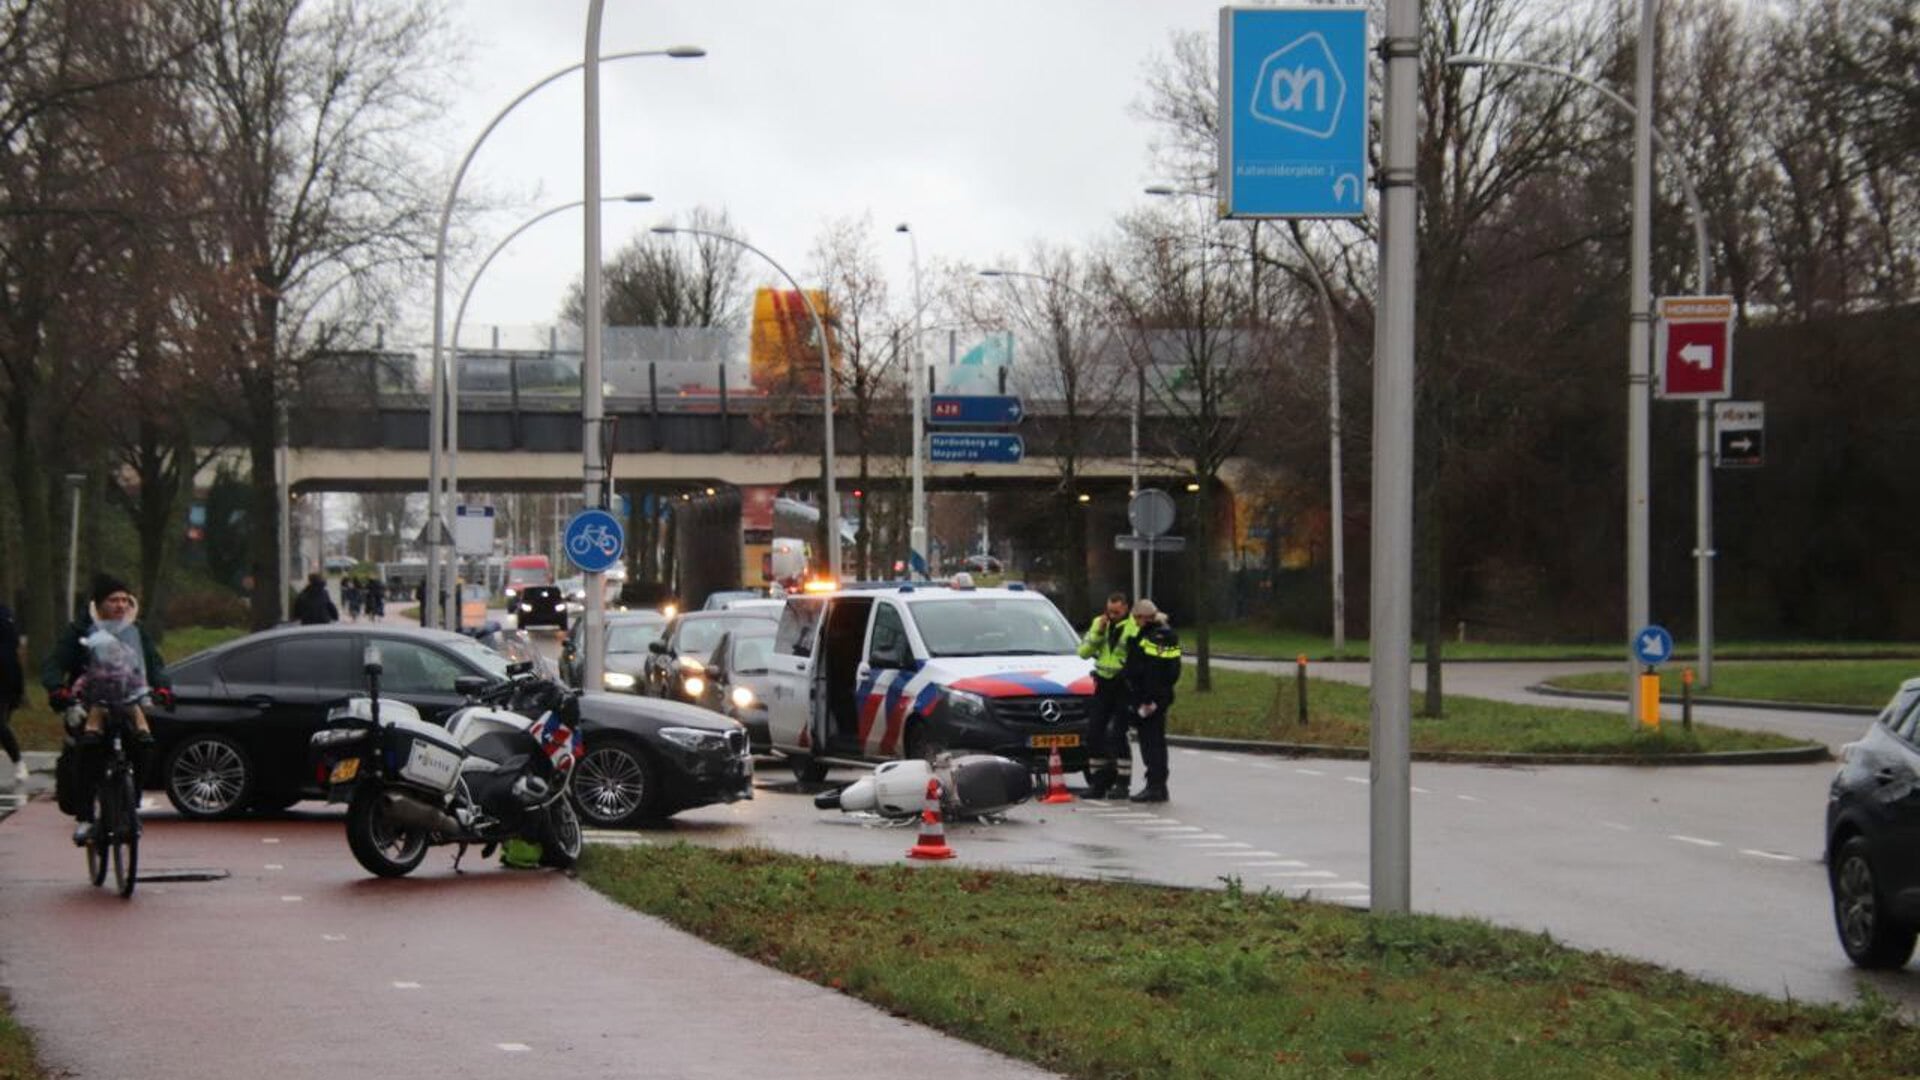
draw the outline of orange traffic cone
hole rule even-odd
[[[1050,751],[1048,762],[1049,781],[1047,792],[1037,801],[1044,804],[1070,803],[1076,800],[1067,789],[1064,776],[1062,759],[1058,748],[1054,747]]]
[[[930,778],[928,782],[920,832],[917,842],[907,853],[908,858],[937,860],[954,858],[956,853],[946,843],[942,819],[940,783],[937,778]]]

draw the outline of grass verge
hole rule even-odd
[[[0,1080],[49,1080],[49,1076],[39,1064],[35,1044],[30,1032],[16,1022],[11,1013],[11,1001],[0,992]]]
[[[1209,627],[1211,649],[1216,653],[1271,659],[1291,659],[1303,653],[1313,660],[1334,659],[1331,637],[1238,623]],[[1625,658],[1624,642],[1531,642],[1449,641],[1442,647],[1443,658],[1453,660],[1526,660],[1571,659],[1612,660]],[[1762,642],[1715,642],[1715,661],[1728,658],[1909,656],[1920,659],[1920,643],[1905,642],[1766,641]],[[1369,657],[1367,640],[1348,638],[1341,659],[1361,661]],[[1682,642],[1677,645],[1674,663],[1683,663],[1698,656],[1694,644]],[[1180,632],[1189,655],[1194,649],[1191,627],[1182,627]],[[1424,644],[1415,641],[1412,654],[1416,661],[1425,658]]]
[[[1653,732],[1630,728],[1619,715],[1591,710],[1530,706],[1463,697],[1447,697],[1442,718],[1412,717],[1411,740],[1413,750],[1467,752],[1631,754],[1653,757],[1711,752],[1788,748],[1806,743],[1773,733],[1734,730],[1696,723],[1689,732],[1672,722]],[[1169,719],[1169,730],[1175,734],[1354,747],[1369,745],[1371,720],[1367,687],[1308,677],[1308,723],[1298,723],[1296,678],[1214,668],[1212,692],[1202,694],[1192,690],[1192,673],[1185,674]]]
[[[25,750],[59,751],[62,736],[60,718],[47,704],[45,694],[39,687],[39,657],[33,657],[26,672],[29,685],[26,705],[12,714],[11,725]],[[185,627],[169,631],[161,648],[163,658],[171,665],[206,649],[244,635],[247,631],[235,628]]]
[[[1846,1009],[1773,1001],[1721,988],[1640,963],[1574,951],[1541,936],[1437,917],[1386,917],[1248,892],[1229,879],[1223,893],[942,868],[858,867],[755,849],[715,850],[682,844],[620,849],[589,847],[581,876],[608,896],[745,956],[998,1051],[1077,1077],[1462,1076],[1524,1080],[1682,1075],[1702,1077],[1877,1077],[1906,1074],[1920,1056],[1920,1033],[1899,1023],[1881,998]]]
[[[1831,704],[1876,707],[1886,703],[1903,680],[1920,675],[1920,660],[1833,660],[1715,663],[1713,686],[1704,689],[1696,684],[1694,693],[1716,697],[1807,704]],[[1560,676],[1547,680],[1548,685],[1568,689],[1622,692],[1622,678],[1617,672]],[[1678,699],[1682,691],[1680,671],[1669,669],[1660,671],[1662,698]]]

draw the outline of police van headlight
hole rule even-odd
[[[988,712],[987,700],[981,695],[967,691],[948,689],[946,693],[948,713],[956,719],[973,721],[986,719]]]

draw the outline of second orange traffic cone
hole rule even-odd
[[[910,858],[936,860],[954,858],[956,853],[946,843],[942,818],[940,784],[938,778],[930,778],[927,787],[925,804],[921,819],[921,828],[916,844],[911,847],[906,855]]]
[[[1067,789],[1064,776],[1062,759],[1058,747],[1054,747],[1050,751],[1048,763],[1049,779],[1047,792],[1037,801],[1044,804],[1072,803],[1076,799]]]

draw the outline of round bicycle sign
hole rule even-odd
[[[600,509],[586,509],[577,514],[568,522],[564,535],[566,554],[576,567],[587,573],[601,573],[613,567],[620,561],[624,548],[624,533],[618,519],[608,512]]]

